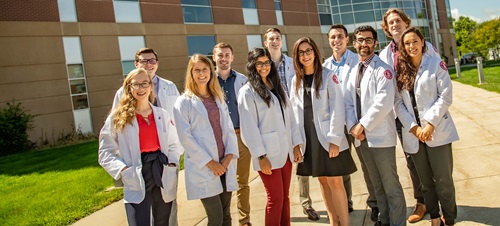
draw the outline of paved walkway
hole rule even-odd
[[[500,193],[498,189],[500,182],[500,115],[500,94],[495,93],[454,82],[454,102],[450,110],[461,139],[453,144],[454,154],[454,172],[458,209],[458,217],[456,225],[500,225]],[[292,225],[328,225],[328,222],[317,179],[311,178],[311,197],[313,201],[313,207],[321,214],[321,219],[316,222],[309,221],[302,212],[298,196],[298,184],[296,179],[293,175],[290,191],[291,205],[291,217]],[[367,194],[357,156],[353,153],[359,170],[352,175],[353,199],[355,211],[350,214],[351,225],[358,226],[370,226],[374,224],[369,217],[370,212],[365,203]],[[186,201],[184,174],[180,173],[178,201],[179,209],[179,225],[183,226],[200,225],[206,225],[205,213],[200,200]],[[123,201],[119,201],[75,223],[75,226],[89,225],[96,226],[127,226]],[[252,172],[251,193],[251,215],[253,224],[257,226],[264,225],[264,211],[266,200],[266,194],[262,183],[256,172]],[[410,214],[414,203],[411,182],[401,148],[398,146],[397,155],[398,171],[407,202],[407,213]],[[237,217],[236,198],[233,196],[231,208],[233,220],[233,225],[238,225]],[[407,224],[416,226],[430,225],[429,217],[427,214],[425,219],[417,223]]]

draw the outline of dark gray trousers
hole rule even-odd
[[[231,219],[230,210],[231,198],[232,194],[231,192],[227,192],[226,187],[226,174],[220,176],[220,177],[223,188],[223,192],[221,194],[214,196],[202,199],[201,200],[207,214],[208,222],[207,226],[231,226]]]

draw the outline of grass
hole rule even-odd
[[[98,145],[97,140],[81,144],[35,151],[8,156],[0,158],[0,206],[0,225],[68,225],[122,198],[122,189],[106,192],[105,189],[113,185],[113,180],[97,162],[97,155]]]
[[[484,78],[485,84],[479,84],[479,80],[477,66],[475,65],[471,67],[467,67],[461,66],[461,77],[459,78],[457,77],[455,69],[450,69],[449,72],[452,80],[460,82],[469,85],[484,89],[490,91],[500,93],[500,61],[487,61],[483,64],[484,74]]]

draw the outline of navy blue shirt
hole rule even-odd
[[[235,73],[232,69],[230,74],[226,80],[223,80],[218,74],[218,80],[221,87],[224,93],[225,97],[226,104],[228,105],[229,114],[233,124],[234,128],[239,128],[239,116],[237,102],[237,96],[236,92],[234,88],[234,81],[235,83],[236,75]]]

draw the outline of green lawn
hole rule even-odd
[[[98,145],[97,141],[80,144],[13,155],[0,158],[0,225],[68,225],[122,198],[122,189],[107,192],[105,190],[113,185],[112,179],[97,162],[97,155]]]
[[[452,80],[484,89],[490,91],[500,93],[500,61],[494,62],[485,62],[483,67],[484,71],[484,78],[485,84],[479,84],[479,80],[477,66],[471,67],[467,67],[461,66],[461,78],[457,78],[456,71],[455,69],[450,69],[449,72]],[[491,65],[497,65],[495,66],[489,66]]]

